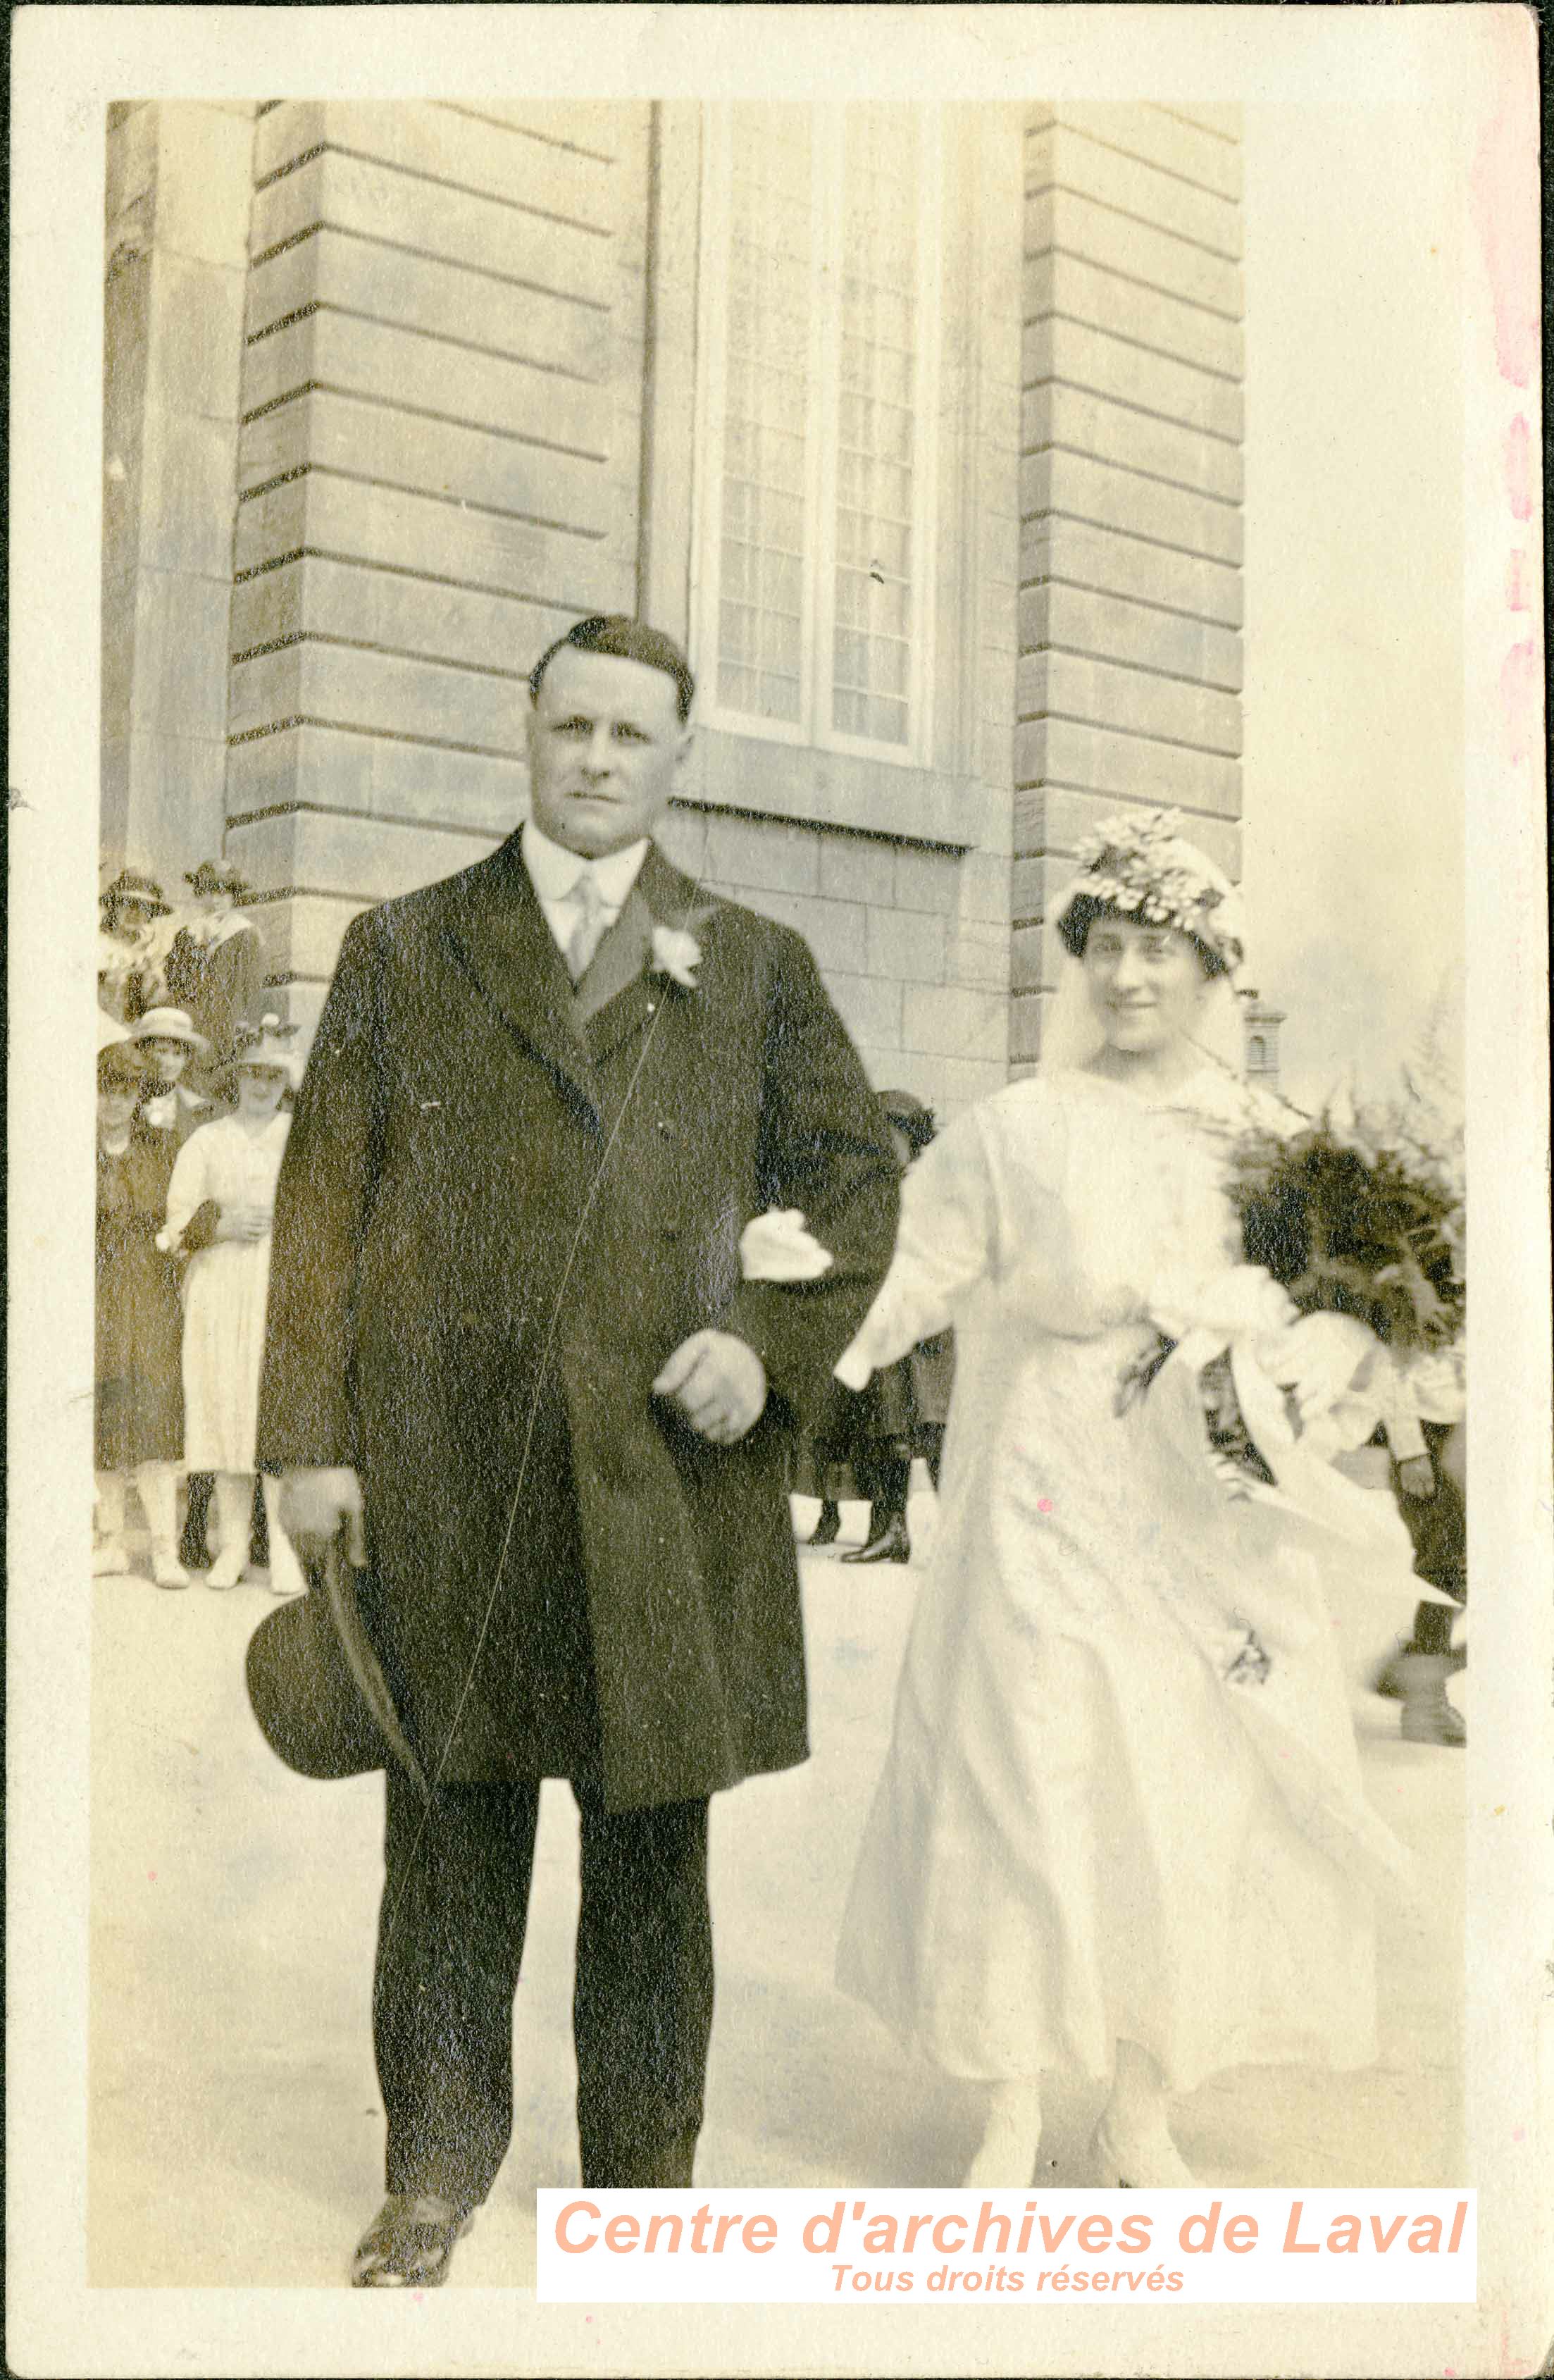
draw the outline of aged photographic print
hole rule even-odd
[[[120,87],[102,103],[101,741],[93,1066],[90,1582],[68,1579],[91,1677],[84,1965],[85,2279],[133,2333],[135,2291],[374,2293],[533,2292],[537,2189],[1065,2191],[1487,2191],[1471,2080],[1469,1826],[1505,1647],[1541,1643],[1547,1581],[1484,1572],[1468,1480],[1471,1009],[1470,870],[1464,179],[1447,101],[1078,92],[835,89],[526,88],[513,66],[416,90]],[[1523,611],[1537,601],[1536,288],[1521,438],[1503,441]],[[789,2348],[783,2368],[908,2369],[898,2328]],[[1271,2369],[1272,2330],[1240,2367],[1228,2334],[1106,2369]],[[489,2369],[583,2369],[577,2331],[490,2348]],[[1402,2370],[1338,2319],[1303,2369]],[[963,2369],[1037,2368],[991,2311]],[[199,2369],[302,2369],[249,2335]],[[688,2371],[666,2328],[608,2368]]]

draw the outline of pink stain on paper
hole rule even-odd
[[[1505,480],[1512,515],[1518,521],[1526,522],[1532,518],[1533,501],[1530,429],[1525,416],[1519,412],[1508,430],[1505,444]]]
[[[1497,358],[1500,374],[1518,387],[1528,387],[1539,348],[1539,212],[1536,201],[1538,143],[1536,28],[1521,11],[1513,11],[1503,38],[1519,52],[1514,62],[1508,55],[1500,80],[1503,96],[1497,115],[1484,127],[1470,179],[1475,221],[1492,292]]]
[[[1540,718],[1542,687],[1536,644],[1532,639],[1524,639],[1510,649],[1501,666],[1499,687],[1506,734],[1507,759],[1513,769],[1528,759]]]
[[[1502,380],[1520,389],[1528,388],[1536,364],[1540,336],[1539,285],[1538,137],[1535,28],[1523,11],[1506,11],[1491,35],[1504,52],[1497,61],[1499,104],[1481,132],[1470,176],[1472,212],[1492,299],[1497,365]],[[1541,673],[1536,638],[1524,638],[1510,649],[1502,661],[1499,687],[1506,760],[1512,770],[1525,765],[1541,745],[1543,713]],[[1528,419],[1519,410],[1505,430],[1502,480],[1512,518],[1529,524],[1535,516],[1537,459]],[[1509,614],[1526,614],[1535,609],[1525,551],[1512,548],[1507,563],[1506,602]]]

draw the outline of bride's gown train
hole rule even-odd
[[[1222,1183],[1225,1133],[1245,1120],[1244,1093],[1209,1075],[1161,1107],[1099,1077],[1074,1072],[1017,1084],[953,1124],[908,1176],[896,1262],[857,1346],[857,1361],[881,1362],[953,1318],[958,1356],[935,1560],[922,1588],[900,1684],[892,1742],[866,1830],[839,1948],[839,1981],[944,2070],[1002,2080],[1058,2070],[1104,2079],[1119,2038],[1142,2045],[1174,2092],[1239,2062],[1365,2065],[1376,2058],[1373,1888],[1405,1872],[1402,1852],[1366,1803],[1322,1574],[1383,1573],[1401,1610],[1412,1591],[1406,1535],[1383,1500],[1330,1475],[1368,1549],[1345,1548],[1329,1502],[1230,1495],[1209,1455],[1190,1346],[1138,1394],[1124,1377],[1158,1342],[1147,1313],[1156,1283],[1222,1281],[1239,1248]]]

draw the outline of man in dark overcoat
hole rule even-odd
[[[499,851],[458,875],[365,914],[347,929],[297,1102],[276,1199],[260,1458],[286,1474],[283,1508],[298,1551],[316,1561],[344,1527],[368,1560],[382,1663],[433,1789],[429,1808],[391,1758],[374,2009],[375,2050],[387,2118],[387,2203],[357,2252],[358,2286],[432,2285],[506,2153],[512,2119],[511,2034],[541,1778],[568,1778],[580,1808],[582,1898],[574,2012],[583,2180],[591,2188],[688,2186],[699,2121],[713,1990],[706,1873],[709,1796],[807,1757],[805,1652],[786,1488],[790,1439],[869,1305],[893,1244],[897,1172],[879,1106],[799,935],[700,891],[651,842],[690,742],[691,676],[676,646],[635,621],[582,621],[535,666],[529,722],[531,817]],[[742,1265],[746,1227],[775,1208],[796,1259]]]

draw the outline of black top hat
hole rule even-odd
[[[226,892],[240,902],[252,889],[250,882],[235,865],[229,862],[204,860],[194,870],[186,872],[185,880],[196,894]]]
[[[104,887],[100,895],[100,906],[117,905],[127,901],[133,901],[164,915],[167,907],[161,884],[150,875],[126,867],[112,882]]]
[[[339,1779],[394,1765],[407,1772],[427,1800],[432,1791],[386,1675],[374,1622],[377,1591],[370,1574],[355,1572],[338,1540],[321,1565],[308,1565],[309,1590],[270,1613],[250,1637],[246,1658],[246,1679],[250,1706],[268,1744],[282,1761],[297,1773],[318,1779]]]

